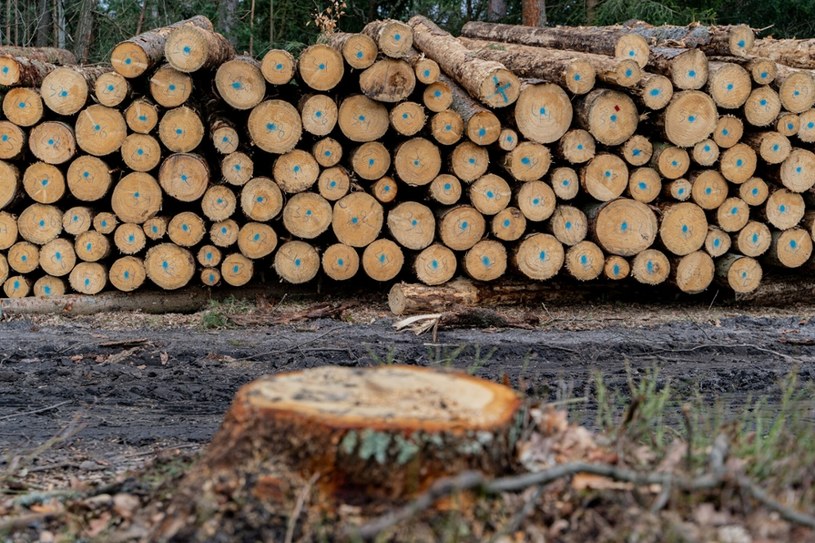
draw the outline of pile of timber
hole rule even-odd
[[[204,16],[144,33],[117,45],[105,66],[77,66],[71,53],[50,49],[0,48],[0,84],[4,88],[0,126],[0,283],[5,297],[52,296],[71,291],[92,295],[108,287],[129,293],[149,282],[168,291],[192,284],[241,286],[267,273],[293,285],[322,277],[339,282],[362,276],[382,283],[402,279],[430,286],[446,285],[459,274],[484,283],[507,276],[531,284],[561,275],[584,281],[671,283],[685,293],[700,293],[716,282],[743,294],[756,289],[767,267],[810,269],[815,215],[810,192],[815,182],[815,69],[814,43],[806,40],[757,40],[748,26],[651,26],[637,21],[623,26],[534,28],[471,21],[458,39],[419,15],[408,22],[372,21],[360,34],[332,33],[294,57],[284,50],[270,50],[260,60],[238,55]],[[397,285],[401,297],[424,291]]]

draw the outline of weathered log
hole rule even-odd
[[[753,55],[767,58],[781,64],[792,67],[806,69],[815,69],[815,39],[783,39],[765,38],[756,41],[752,51]]]
[[[754,50],[755,44],[755,32],[747,25],[729,25],[725,26],[713,25],[706,26],[698,23],[693,23],[687,26],[666,25],[654,26],[642,21],[633,21],[623,25],[626,29],[645,38],[649,43],[664,44],[686,48],[697,48],[709,55],[723,55],[744,56],[749,53],[758,53]]]
[[[377,61],[361,73],[359,77],[360,90],[368,97],[381,102],[396,103],[408,98],[413,92],[416,82],[414,70],[406,61],[394,59],[383,59]]]
[[[39,88],[42,82],[47,75],[57,68],[55,64],[34,59],[4,54],[0,54],[0,85],[8,87],[34,87]]]

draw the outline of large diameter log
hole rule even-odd
[[[327,91],[337,86],[342,79],[344,72],[344,64],[342,55],[328,45],[322,44],[315,44],[307,48],[301,53],[297,66],[300,77],[307,86],[318,91]]]
[[[62,116],[72,115],[78,112],[85,106],[91,89],[100,75],[111,71],[110,66],[79,66],[73,67],[63,66],[53,70],[44,78],[40,87],[40,92],[45,105],[52,111]]]
[[[57,67],[56,65],[38,60],[8,55],[0,55],[0,85],[7,87],[14,87],[18,86],[39,88],[44,78]]]
[[[169,156],[162,162],[158,175],[159,182],[163,190],[170,196],[183,202],[193,202],[199,200],[204,194],[209,184],[210,174],[208,164],[201,156],[187,153],[177,153]]]
[[[516,269],[530,279],[541,281],[549,279],[558,274],[565,261],[565,252],[560,241],[550,234],[536,233],[528,236],[515,248],[513,262]]]
[[[94,104],[83,110],[77,117],[75,125],[75,135],[77,146],[88,154],[95,156],[104,156],[119,151],[127,135],[127,127],[124,117],[118,109],[106,107],[98,104]]]
[[[144,264],[147,277],[156,285],[165,290],[176,290],[188,284],[195,272],[195,261],[193,255],[186,249],[171,243],[163,243],[153,247],[146,253]]]
[[[590,209],[588,214],[593,237],[605,252],[621,256],[633,256],[650,247],[655,241],[658,230],[658,225],[656,216],[649,206],[637,201],[621,198],[600,206]]]
[[[778,92],[781,103],[785,110],[794,113],[802,113],[812,107],[815,102],[815,78],[812,72],[808,70],[795,69],[782,66],[778,68],[778,74],[774,82],[778,88]]]
[[[747,25],[730,25],[724,26],[714,25],[706,26],[695,22],[687,26],[666,25],[654,26],[642,21],[635,21],[624,24],[626,29],[643,37],[650,43],[661,44],[669,43],[675,46],[686,48],[697,48],[709,55],[723,55],[744,56],[748,53],[757,53],[753,50],[755,45],[755,32]]]
[[[124,77],[114,71],[101,74],[96,80],[94,86],[94,95],[100,104],[107,107],[116,107],[123,103],[131,95],[131,88],[129,83]]]
[[[696,251],[677,259],[671,267],[671,277],[672,281],[680,291],[690,294],[697,294],[706,290],[713,281],[715,274],[715,267],[713,259],[709,254],[703,251]]]
[[[266,81],[262,75],[259,62],[250,57],[240,56],[219,65],[215,75],[215,85],[221,98],[234,109],[245,110],[253,108],[262,101],[266,93]]]
[[[73,129],[65,123],[54,121],[47,121],[35,126],[29,134],[28,142],[29,148],[34,156],[46,163],[58,165],[67,162],[76,154],[76,141]]]
[[[266,377],[242,387],[201,463],[183,481],[168,512],[171,518],[192,518],[197,503],[220,503],[228,499],[255,509],[270,500],[259,496],[278,496],[271,500],[294,500],[297,488],[320,472],[315,490],[321,502],[330,502],[350,493],[371,500],[407,499],[426,490],[436,479],[476,468],[493,477],[507,471],[521,420],[519,397],[508,388],[467,375],[407,366],[383,366],[366,370],[327,367]],[[180,533],[195,534],[198,527],[184,522],[167,522],[159,531],[161,538],[167,540]],[[251,478],[250,473],[276,473],[275,477]]]
[[[344,99],[340,105],[338,115],[338,125],[343,134],[349,139],[355,142],[369,142],[380,139],[386,133],[389,126],[389,117],[387,109],[384,105],[363,95],[354,95]]]
[[[652,47],[650,54],[650,68],[657,73],[669,78],[678,89],[685,90],[699,90],[707,83],[709,65],[707,56],[701,51],[697,49],[686,49],[666,47]]]
[[[154,29],[117,44],[111,53],[111,64],[116,71],[127,78],[135,78],[141,75],[164,59],[164,52],[167,36],[176,28],[183,25],[192,25],[209,30],[213,29],[212,23],[205,16],[196,16],[192,18],[181,21],[169,26]]]
[[[111,197],[111,206],[114,212],[123,222],[142,224],[147,220],[155,216],[162,207],[162,190],[157,181],[149,174],[142,172],[134,172],[125,176],[116,184]]]
[[[445,285],[453,279],[457,270],[457,259],[455,253],[450,249],[439,243],[435,243],[422,251],[417,255],[413,262],[413,271],[417,279],[425,285]],[[389,293],[389,304],[392,295]],[[395,290],[391,288],[391,293]]]
[[[315,278],[320,268],[320,257],[316,250],[311,244],[301,241],[290,241],[281,245],[274,257],[274,271],[285,281],[292,284],[300,284],[308,282]]]
[[[708,94],[702,92],[689,90],[675,94],[663,115],[664,134],[670,142],[680,147],[691,147],[710,136],[714,132],[718,118],[718,114],[715,102]]]
[[[530,140],[543,144],[552,143],[560,139],[570,128],[573,116],[573,109],[571,101],[565,91],[558,85],[552,84],[526,85],[521,92],[515,107],[514,115],[516,126],[523,136]]]
[[[383,59],[376,62],[361,73],[359,77],[360,90],[368,97],[381,102],[396,103],[406,99],[412,94],[415,87],[416,81],[414,70],[407,61],[391,59]]]
[[[461,32],[463,36],[485,40],[514,43],[560,50],[572,50],[634,60],[642,67],[648,62],[648,41],[621,26],[611,27],[548,27],[542,28],[471,21],[465,24]]]
[[[3,112],[8,120],[21,127],[29,127],[35,125],[42,119],[44,111],[44,105],[37,89],[21,87],[8,90],[3,98],[2,105]]]
[[[167,35],[164,48],[164,55],[170,65],[182,72],[190,73],[205,69],[211,69],[224,63],[235,55],[234,49],[229,41],[222,35],[199,26],[189,24],[176,27]]]
[[[294,106],[284,100],[267,100],[252,109],[248,119],[247,126],[252,142],[265,152],[282,154],[291,151],[300,139],[302,132],[302,123],[300,114]]]
[[[737,64],[725,62],[710,62],[707,88],[709,93],[718,106],[725,109],[733,109],[741,107],[746,101],[752,90],[752,83],[750,75],[744,68]]]
[[[418,48],[439,64],[442,70],[457,82],[475,98],[489,106],[498,108],[510,106],[517,100],[521,89],[519,79],[501,63],[481,59],[476,56],[450,34],[442,30],[432,22],[423,16],[415,16],[409,22],[414,32],[414,42]]]
[[[606,145],[620,145],[631,137],[636,131],[639,120],[636,106],[633,101],[628,95],[621,92],[607,89],[597,89],[582,98],[576,108],[578,120],[583,128],[587,129],[596,140]]]
[[[205,131],[201,117],[194,109],[187,106],[182,106],[166,111],[159,124],[158,134],[161,141],[171,152],[182,153],[190,152],[197,147],[203,139]]]
[[[150,96],[158,104],[166,108],[170,108],[177,107],[185,103],[191,95],[193,90],[193,84],[191,76],[176,69],[169,65],[163,65],[153,73],[149,81]]]
[[[708,223],[704,211],[698,205],[687,202],[667,206],[663,211],[659,232],[660,238],[667,250],[676,255],[683,256],[698,250],[704,245],[708,231]]]

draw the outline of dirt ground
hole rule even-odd
[[[594,371],[601,371],[608,386],[624,393],[628,377],[657,368],[661,377],[691,395],[700,394],[710,402],[720,401],[734,413],[762,394],[777,399],[779,380],[797,365],[803,382],[815,380],[815,306],[780,310],[677,305],[588,304],[566,307],[539,307],[521,316],[533,328],[440,329],[435,343],[430,333],[421,335],[393,329],[396,319],[377,301],[362,300],[336,317],[294,321],[287,324],[265,324],[303,312],[303,303],[283,303],[261,312],[245,307],[234,316],[243,325],[214,330],[201,326],[205,314],[173,315],[104,314],[91,317],[14,317],[0,323],[0,471],[11,462],[27,462],[29,473],[67,482],[72,476],[101,478],[139,466],[157,454],[170,449],[197,451],[214,433],[237,388],[260,375],[328,364],[355,366],[400,363],[458,368],[489,379],[507,381],[533,398],[561,400],[586,396]],[[591,402],[574,402],[577,421],[591,423],[594,414]]]

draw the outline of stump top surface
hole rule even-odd
[[[372,429],[447,430],[490,429],[510,422],[520,404],[520,397],[507,387],[464,374],[439,372],[431,369],[408,366],[385,366],[373,368],[346,368],[329,366],[262,378],[246,386],[237,397],[244,397],[252,410],[271,410],[279,414],[285,413],[311,419],[318,423],[341,428],[363,427]]]

